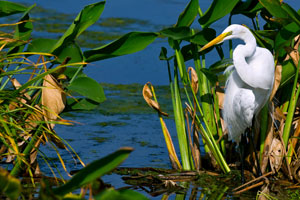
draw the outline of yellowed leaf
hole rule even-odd
[[[49,122],[53,121],[57,119],[59,114],[64,110],[66,102],[66,96],[61,86],[52,75],[49,74],[44,77],[42,92],[42,99],[43,111],[45,116],[45,120]],[[54,125],[53,123],[50,123],[50,127],[53,129]]]

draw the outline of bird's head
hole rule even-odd
[[[250,31],[244,26],[236,24],[231,24],[233,25],[228,26],[221,34],[211,41],[201,48],[200,51],[202,51],[216,44],[219,44],[226,40],[234,39],[235,38],[239,38],[243,40],[245,39],[245,37],[249,35]]]

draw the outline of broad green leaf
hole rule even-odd
[[[51,49],[51,53],[57,54],[68,44],[78,37],[84,30],[97,21],[102,13],[103,9],[104,9],[105,1],[101,1],[101,2],[96,3],[86,6],[78,15],[68,29],[64,34],[57,42],[53,48]]]
[[[277,18],[281,18],[286,19],[289,17],[285,10],[283,10],[281,6],[281,2],[278,0],[260,0],[260,3],[267,9],[270,14]]]
[[[214,0],[210,7],[208,9],[204,14],[199,20],[200,24],[204,26],[202,27],[207,27],[214,22],[230,13],[238,2],[240,1],[238,0]]]
[[[289,61],[285,61],[282,65],[282,69],[281,78],[280,86],[279,86],[280,88],[294,80],[294,77],[296,73],[296,68],[292,62],[291,60],[287,60]]]
[[[104,101],[106,99],[104,93],[102,86],[96,81],[94,79],[87,77],[77,77],[68,87],[67,85],[67,89],[77,93],[90,99],[96,102],[100,103]]]
[[[62,196],[79,188],[85,185],[94,181],[100,177],[111,171],[122,163],[129,155],[132,151],[133,149],[128,147],[126,148],[122,148],[115,152],[101,159],[94,161],[81,170],[77,173],[65,184],[57,188],[53,189],[54,194],[61,196]]]
[[[11,15],[18,13],[21,13],[26,11],[27,9],[27,7],[23,6],[23,5],[7,1],[0,1],[0,17],[3,17]]]
[[[209,67],[209,71],[214,74],[218,74],[219,73],[224,72],[225,69],[230,66],[233,65],[233,60],[230,58],[226,59],[223,59],[219,61],[216,62]]]
[[[96,107],[100,104],[96,102],[88,99],[83,99],[81,98],[76,100],[73,98],[68,98],[67,101],[67,110],[92,110],[96,108]]]
[[[0,194],[3,194],[8,197],[8,198],[13,200],[18,198],[20,196],[21,190],[21,184],[20,180],[10,175],[9,172],[3,169],[0,169]]]
[[[196,44],[200,45],[204,45],[206,44],[216,37],[216,31],[214,29],[208,28],[204,28],[204,29],[194,35],[190,40],[190,42]]]
[[[124,189],[122,190],[115,190],[112,188],[111,188],[103,191],[99,194],[95,196],[95,200],[108,200],[106,199],[113,200],[146,200],[149,198],[147,198],[143,195],[133,190]]]
[[[211,83],[212,85],[216,85],[215,84],[218,80],[218,79],[217,75],[216,75],[210,71],[211,70],[204,68],[199,69],[201,70],[201,71]]]
[[[242,14],[250,18],[254,18],[257,14],[258,11],[262,10],[262,8],[264,8],[258,1],[252,0],[248,0],[246,1],[240,1],[235,7],[232,11],[231,13],[232,15],[237,14]]]
[[[36,38],[38,39],[33,39],[31,43],[28,44],[27,52],[42,52],[46,53],[50,52],[51,48],[56,44],[57,40],[53,39],[43,38]]]
[[[188,27],[170,27],[172,28],[167,28],[160,31],[161,34],[166,37],[171,38],[174,40],[181,40],[189,38],[192,36],[191,31]]]
[[[32,8],[36,6],[34,5],[33,5],[26,10],[19,22],[24,22],[17,25],[15,31],[14,36],[13,38],[19,41],[24,41],[26,44],[26,41],[30,39],[31,35],[31,33],[33,30],[33,25],[31,21],[30,20],[29,13]],[[13,47],[9,50],[9,54],[13,53],[22,52],[25,46],[25,44],[24,44]]]
[[[70,79],[74,77],[73,76],[77,73],[78,67],[67,67],[65,71],[64,70],[64,74]],[[79,73],[78,72],[77,77],[87,77],[87,75],[83,73],[82,68]]]
[[[284,49],[285,46],[289,46],[294,37],[300,33],[300,26],[294,22],[291,23],[283,27],[279,32],[276,37],[274,46],[276,53],[279,57],[285,57],[283,56],[287,54],[286,53]]]
[[[196,17],[198,13],[199,4],[198,0],[190,0],[189,4],[187,6],[183,12],[180,15],[175,26],[176,27],[186,26],[190,26],[192,24]]]
[[[300,15],[291,7],[287,4],[285,3],[281,3],[281,6],[284,11],[286,11],[286,12],[294,22],[298,24],[300,27]]]
[[[68,63],[82,62],[83,60],[83,55],[81,50],[79,46],[74,42],[71,42],[61,50],[57,56],[58,56],[58,62],[62,63],[67,57],[70,57],[71,59]]]
[[[150,44],[157,38],[158,34],[153,32],[131,32],[127,34],[126,34],[120,38],[106,45],[90,50],[84,52],[85,61],[87,62],[91,62],[105,59],[124,55],[134,53],[138,51],[142,50]]]

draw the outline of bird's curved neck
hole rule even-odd
[[[252,34],[248,35],[248,37],[244,38],[242,38],[244,37],[238,38],[244,41],[245,43],[245,45],[241,45],[240,50],[245,58],[248,57],[250,57],[254,55],[256,48],[256,41],[255,37]]]

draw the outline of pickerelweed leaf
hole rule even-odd
[[[78,77],[66,88],[69,90],[73,92],[75,92],[92,100],[99,103],[103,102],[106,98],[105,97],[104,91],[102,87],[98,82],[93,79],[89,77]]]
[[[102,1],[97,3],[91,4],[83,8],[83,9],[77,16],[73,22],[67,30],[63,35],[52,48],[50,52],[56,55],[58,55],[62,49],[64,49],[67,44],[74,41],[75,37],[76,38],[85,30],[91,25],[95,23],[99,18],[103,11],[105,3],[105,1]]]
[[[204,45],[208,43],[209,41],[213,40],[216,36],[216,31],[214,29],[208,28],[204,28],[204,29],[195,34],[190,40],[191,43],[194,43],[200,45]]]
[[[184,26],[188,27],[192,24],[196,17],[198,13],[199,3],[199,1],[197,0],[191,0],[188,5],[187,5],[185,9],[180,15],[175,26],[175,27],[179,27]]]
[[[106,45],[90,50],[88,50],[84,52],[85,61],[87,62],[91,62],[105,59],[120,56],[137,52],[144,49],[146,47],[150,44],[157,38],[158,34],[153,32],[131,32],[127,34],[126,34],[120,38]]]
[[[35,38],[37,39],[33,39],[28,45],[27,52],[42,52],[46,53],[50,51],[54,44],[55,45],[57,41],[58,40],[53,39],[43,38]]]
[[[29,40],[31,36],[31,32],[33,31],[33,26],[32,21],[30,21],[29,13],[31,9],[35,7],[35,3],[34,5],[28,8],[24,13],[19,22],[23,22],[16,26],[14,36],[13,38],[20,41],[25,41]],[[25,44],[21,44],[23,45],[17,45],[9,50],[8,52],[9,54],[23,51]]]
[[[115,168],[123,162],[129,155],[133,150],[132,148],[128,147],[124,148],[122,148],[111,154],[105,157],[98,160],[94,161],[86,166],[86,167],[82,169],[77,173],[65,184],[59,187],[53,189],[54,194],[61,196],[62,196],[79,188],[95,180],[109,172]]]
[[[166,37],[171,38],[174,40],[181,40],[190,38],[192,36],[190,28],[186,27],[170,27],[172,28],[167,28],[160,31],[161,34]]]
[[[23,6],[23,5],[7,1],[0,1],[0,17],[3,17],[19,13],[25,12],[27,9],[27,7]]]
[[[214,0],[210,7],[208,9],[204,14],[199,20],[199,22],[203,27],[207,27],[214,22],[230,13],[238,2],[240,1],[238,0]]]

